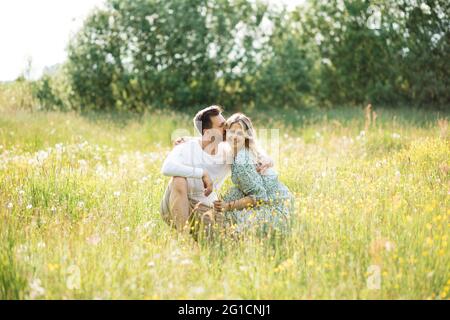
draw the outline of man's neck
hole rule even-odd
[[[211,155],[213,155],[217,154],[218,150],[218,143],[213,142],[215,141],[206,140],[202,139],[201,142],[202,149],[206,152]]]

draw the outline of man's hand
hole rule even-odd
[[[176,146],[180,144],[185,143],[187,141],[186,137],[179,137],[175,139],[173,143],[174,146]]]
[[[274,164],[272,159],[268,157],[264,157],[262,158],[261,158],[256,167],[257,172],[264,174],[265,170],[271,167],[273,167]]]
[[[205,169],[202,178],[203,183],[205,190],[204,189],[204,194],[205,196],[209,196],[212,193],[213,189],[213,184],[211,179],[209,176],[208,172]]]

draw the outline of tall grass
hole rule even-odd
[[[296,299],[310,298],[379,299],[447,299],[450,283],[448,239],[449,233],[449,170],[450,147],[445,125],[448,115],[421,111],[378,109],[376,120],[368,124],[363,110],[340,108],[327,111],[289,111],[285,114],[252,113],[257,127],[280,129],[280,155],[276,164],[282,180],[296,196],[296,210],[292,213],[293,231],[285,238],[262,239],[252,236],[239,241],[226,239],[204,246],[171,230],[159,217],[159,203],[168,179],[160,175],[160,166],[171,145],[171,134],[176,128],[192,128],[190,116],[160,112],[131,117],[117,115],[14,111],[1,111],[0,117],[0,299],[98,299],[213,298]],[[232,184],[228,179],[223,189]]]

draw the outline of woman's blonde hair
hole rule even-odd
[[[229,117],[226,122],[225,127],[228,130],[233,124],[238,123],[240,124],[245,134],[245,147],[252,152],[258,162],[262,156],[262,152],[258,146],[256,138],[256,134],[252,122],[249,117],[242,113],[235,113]]]

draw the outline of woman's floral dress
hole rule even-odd
[[[246,148],[242,148],[237,154],[231,167],[231,178],[234,185],[225,195],[223,200],[227,202],[237,200],[247,196],[251,196],[255,198],[259,204],[252,208],[230,211],[226,212],[226,219],[236,232],[241,233],[250,229],[254,229],[258,232],[265,233],[270,230],[277,230],[283,232],[287,232],[289,225],[289,215],[293,208],[294,203],[292,195],[286,186],[278,180],[278,174],[271,168],[266,171],[264,175],[260,174],[256,171],[256,163],[255,158],[251,152]]]

